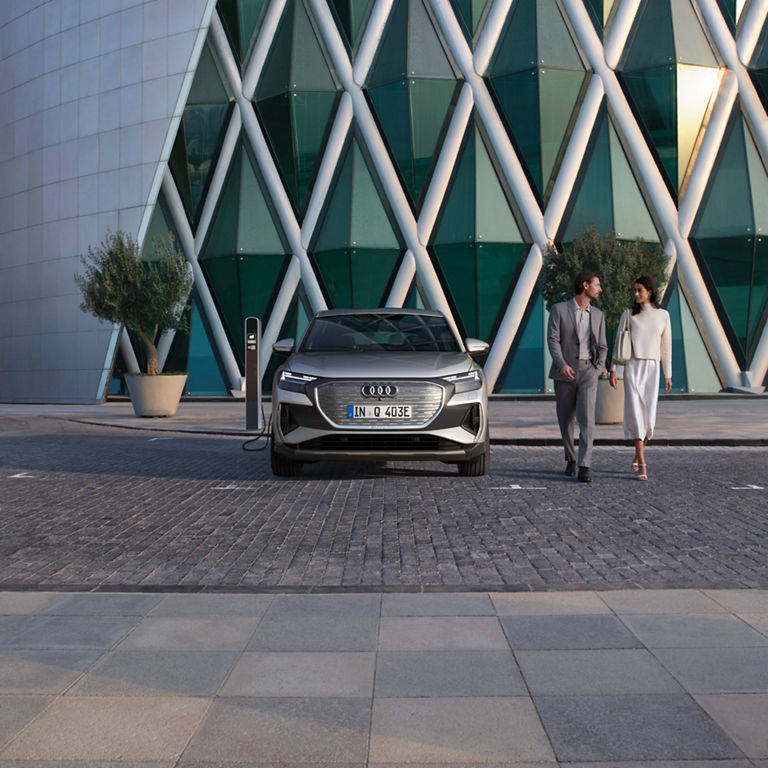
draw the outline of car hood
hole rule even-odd
[[[347,378],[433,378],[462,373],[470,370],[472,366],[471,358],[465,352],[393,352],[354,352],[296,353],[291,356],[286,367],[295,372],[320,377]]]

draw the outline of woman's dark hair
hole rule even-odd
[[[574,284],[575,294],[578,295],[583,292],[583,283],[591,283],[594,278],[599,276],[596,272],[589,270],[584,270],[577,274],[574,279]]]
[[[658,291],[655,282],[651,276],[640,276],[634,281],[633,285],[640,284],[650,293],[650,304],[657,309],[661,306],[658,301]],[[635,301],[633,305],[632,312],[633,315],[637,314],[642,310],[642,305]]]

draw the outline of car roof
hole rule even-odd
[[[436,310],[399,308],[393,307],[381,307],[377,308],[358,308],[322,310],[316,313],[314,317],[329,317],[349,315],[374,314],[399,315],[414,315],[434,317],[445,317],[442,313]]]

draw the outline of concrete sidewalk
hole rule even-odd
[[[768,590],[619,590],[603,592],[281,595],[0,593],[0,766],[40,768],[64,761],[76,766],[359,766],[552,766],[563,764],[706,766],[749,768],[768,766]]]
[[[768,396],[722,394],[710,396],[670,395],[660,397],[654,443],[658,445],[768,445]],[[0,416],[30,417],[41,416],[67,419],[84,423],[125,428],[210,434],[248,435],[245,426],[245,403],[241,400],[206,400],[191,398],[182,401],[175,417],[149,419],[135,417],[129,400],[115,401],[93,405],[48,405],[0,404]],[[517,399],[495,396],[490,399],[491,441],[496,444],[529,445],[560,445],[553,397],[521,397]],[[596,444],[623,444],[622,424],[598,425]],[[264,401],[265,422],[269,420],[270,402]]]

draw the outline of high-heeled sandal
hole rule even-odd
[[[632,462],[631,467],[633,471],[637,472],[639,469],[640,464],[639,460],[635,457]]]
[[[639,463],[638,468],[640,473],[637,475],[637,479],[643,481],[648,481],[647,469],[647,465],[643,463]]]

